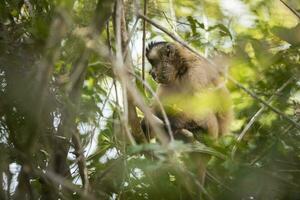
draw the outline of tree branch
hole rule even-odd
[[[83,186],[84,194],[88,194],[88,193],[90,190],[90,185],[88,177],[88,172],[86,164],[86,160],[84,155],[84,151],[81,143],[80,136],[79,132],[77,131],[73,134],[72,139],[72,141],[74,145],[75,153],[78,163],[79,172],[82,182]]]
[[[262,105],[260,109],[256,112],[247,124],[239,135],[237,139],[237,143],[238,143],[242,140],[246,133],[263,112],[264,111],[266,110],[266,106],[264,105]],[[277,89],[275,93],[267,100],[267,103],[270,104],[276,96],[277,95],[283,90],[287,87],[286,86],[292,82],[294,78],[293,77],[289,79],[281,86],[281,87]],[[233,148],[231,154],[231,158],[234,158],[236,150],[237,150],[238,146],[238,144],[236,144]]]
[[[295,126],[300,129],[300,124],[290,118],[285,114],[276,108],[270,105],[264,100],[260,98],[253,92],[245,87],[240,83],[234,79],[234,78],[229,75],[227,75],[228,79],[232,81],[236,86],[243,90],[252,97],[257,100],[275,113],[281,116],[287,121]],[[140,17],[144,19],[149,23],[151,24],[165,33],[173,39],[182,45],[193,53],[198,57],[204,61],[212,65],[210,66],[212,67],[216,65],[209,60],[205,58],[201,55],[195,50],[182,40],[173,34],[168,31],[168,30],[156,23],[152,20],[140,13],[138,13],[138,17]]]
[[[300,124],[295,121],[287,116],[287,115],[276,108],[272,106],[267,102],[264,100],[258,97],[256,94],[245,87],[237,81],[234,79],[230,77],[228,77],[229,79],[230,80],[252,97],[264,105],[268,108],[275,113],[279,115],[288,122],[292,124],[298,128],[299,130],[300,128]]]
[[[179,43],[186,48],[196,55],[198,57],[204,61],[207,62],[211,63],[210,61],[206,59],[201,55],[192,47],[187,44],[187,43],[177,36],[170,32],[165,28],[160,25],[147,17],[144,15],[140,13],[136,16],[143,19],[160,30],[166,34],[174,40]]]
[[[143,30],[142,45],[142,80],[145,81],[145,47],[146,31],[146,22],[144,18],[143,21]],[[148,15],[147,14],[147,0],[144,0],[144,16]]]
[[[294,14],[300,19],[300,14],[293,8],[286,3],[282,0],[280,0],[281,2],[282,3]]]
[[[122,68],[127,68],[128,71],[133,71],[132,65],[133,65],[132,61],[130,48],[128,47],[129,37],[126,25],[125,13],[125,9],[123,4],[123,0],[117,0],[116,17],[116,39],[117,37],[121,40],[117,44],[117,59],[123,59],[118,61]],[[119,77],[123,86],[125,90],[124,90],[123,94],[127,102],[124,105],[126,111],[127,109],[126,117],[130,125],[133,137],[140,142],[146,140],[142,132],[139,119],[137,115],[136,108],[133,98],[130,94],[126,85],[130,82],[134,85],[134,79],[127,74],[123,74],[123,75]],[[127,133],[130,140],[132,140],[130,133]],[[124,54],[127,49],[127,55]],[[127,103],[127,108],[125,107]],[[131,141],[132,143],[135,141]],[[120,36],[117,35],[120,34]],[[127,126],[127,124],[124,125]],[[124,58],[124,63],[123,61]]]
[[[66,90],[66,94],[68,98],[65,106],[62,111],[61,121],[60,125],[58,129],[58,135],[66,137],[67,142],[72,138],[75,147],[80,151],[81,145],[77,140],[78,140],[76,133],[77,132],[75,119],[78,113],[78,106],[80,101],[81,93],[87,70],[88,63],[88,59],[90,55],[91,51],[87,48],[88,44],[83,47],[82,53],[73,64],[72,73],[70,77],[70,81],[67,85]],[[66,161],[70,146],[70,144],[60,141],[56,141],[54,145],[53,152],[53,156],[51,161],[52,166],[54,169],[53,171],[62,177],[69,177],[70,175],[69,167]],[[90,28],[93,32],[93,36],[100,34],[104,30],[106,22],[108,21],[112,13],[113,0],[99,0],[95,12],[95,16],[94,23],[90,24]],[[84,186],[85,192],[87,192],[89,188],[87,173],[84,160],[79,161],[78,165],[80,169],[80,173]],[[63,193],[69,193],[71,192],[68,188],[62,187]]]

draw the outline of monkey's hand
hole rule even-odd
[[[191,143],[195,141],[195,138],[193,133],[187,129],[181,128],[177,128],[173,126],[173,128],[171,125],[171,130],[173,135],[176,140],[180,140],[189,143]],[[141,126],[144,133],[148,141],[149,141],[154,138],[155,138],[155,134],[151,128],[150,127],[146,119],[144,117],[143,120],[141,122]],[[165,130],[166,134],[168,129],[165,123],[159,118],[154,115],[155,121],[156,119],[156,124],[161,128]],[[173,120],[172,122],[174,122]],[[173,119],[174,121],[174,118]]]

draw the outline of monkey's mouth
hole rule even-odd
[[[169,82],[167,78],[163,76],[158,76],[153,79],[158,83],[163,84],[167,84]]]
[[[158,83],[163,84],[167,84],[169,81],[166,76],[162,75],[164,74],[150,73],[153,79],[154,80]]]

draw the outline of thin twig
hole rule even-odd
[[[88,170],[86,164],[86,160],[84,154],[83,149],[78,131],[74,131],[76,132],[72,135],[72,141],[74,145],[75,153],[78,160],[78,164],[79,172],[82,182],[83,186],[84,194],[88,194],[88,193],[90,189],[90,185],[88,177]]]
[[[144,101],[134,86],[129,82],[128,84],[127,82],[127,87],[130,94],[134,99],[137,106],[144,114],[148,121],[151,127],[157,135],[158,138],[163,145],[163,146],[167,146],[168,142],[168,139],[165,134],[163,130],[158,126],[157,127],[157,122],[153,116],[153,114],[150,108],[146,105]],[[119,73],[123,74],[126,72],[121,72]]]
[[[145,79],[145,47],[146,31],[146,21],[147,20],[143,19],[143,31],[142,46],[142,80],[144,83]],[[144,0],[144,16],[147,16],[147,0]]]
[[[187,43],[177,36],[168,31],[168,30],[157,23],[150,19],[144,15],[140,13],[138,13],[138,17],[142,18],[143,19],[160,30],[166,34],[174,40],[176,41],[186,48],[192,52],[198,57],[204,61],[209,62],[209,61],[202,56],[193,48],[187,44]]]
[[[245,87],[240,83],[234,79],[234,78],[229,75],[227,75],[228,80],[232,81],[236,86],[243,90],[252,97],[257,100],[275,113],[279,115],[284,119],[295,126],[300,129],[300,124],[297,123],[297,122],[290,118],[285,114],[276,108],[270,105],[264,100],[260,98],[253,92]],[[189,50],[193,53],[198,57],[209,64],[211,64],[211,66],[214,70],[213,66],[215,66],[216,65],[209,60],[205,58],[201,55],[195,50],[182,40],[178,37],[171,33],[166,29],[152,20],[140,13],[138,13],[138,17],[140,17],[144,19],[149,23],[151,24],[165,33],[173,39]]]
[[[106,97],[103,102],[102,106],[100,110],[102,111],[104,110],[106,105],[108,101],[110,96],[111,96],[113,85],[114,87],[114,83],[112,83],[108,90],[109,90],[107,94],[106,93]],[[89,144],[90,144],[86,151],[87,152],[86,155],[88,155],[89,154],[92,147],[92,142],[94,138],[96,129],[96,128],[95,126],[91,132],[90,141],[89,139]],[[104,112],[100,113],[100,115],[98,119],[97,118],[99,125],[101,122],[101,118],[105,118],[104,114],[102,113]]]
[[[169,23],[171,26],[173,32],[176,36],[177,32],[176,33],[177,29],[176,31],[177,27],[176,26],[173,22],[177,22],[176,21],[176,17],[175,12],[173,1],[174,0],[170,0],[168,1],[169,5],[169,10],[171,18],[172,19],[172,23]]]
[[[172,22],[174,21],[171,22],[172,19],[168,17],[164,11],[162,11],[164,17],[171,28],[173,29]],[[175,34],[175,31],[174,32]]]
[[[300,20],[300,14],[293,8],[286,3],[282,0],[280,0],[282,4],[283,3],[292,13],[293,11],[293,15],[294,13]]]
[[[164,133],[164,132],[158,125],[157,127],[157,123],[155,119],[152,115],[153,115],[151,110],[145,103],[143,99],[140,95],[135,86],[133,86],[131,81],[127,81],[129,80],[128,75],[128,71],[127,71],[121,67],[119,62],[116,58],[116,57],[109,54],[109,50],[106,45],[105,45],[94,37],[90,38],[83,37],[82,35],[77,35],[80,36],[86,43],[91,44],[87,47],[89,48],[104,58],[110,61],[114,67],[114,71],[116,75],[119,79],[121,78],[125,78],[126,83],[127,91],[132,96],[135,101],[136,105],[144,114],[147,118],[150,125],[153,130],[157,135],[157,137],[164,147],[167,147],[168,143],[168,139]]]
[[[300,124],[295,121],[287,116],[287,115],[278,109],[272,106],[266,101],[260,98],[253,92],[248,89],[234,79],[232,77],[228,76],[228,79],[234,83],[240,88],[243,90],[252,97],[257,100],[268,108],[272,111],[280,116],[288,122],[292,124],[298,128],[299,130],[300,128]]]
[[[170,123],[164,108],[160,100],[157,95],[145,80],[141,79],[140,77],[133,73],[130,73],[135,76],[152,95],[155,99],[156,103],[157,102],[160,109],[162,113],[163,118],[165,126],[166,126],[167,130],[168,133],[171,141],[175,140],[174,139],[173,134],[172,132]]]
[[[128,40],[127,40],[124,48],[124,52],[123,55],[124,53],[124,58],[126,58],[128,53],[129,48],[129,44],[133,36],[134,32],[135,33],[138,23],[139,19],[138,17],[135,21],[135,22],[131,30],[130,31],[129,35],[128,36]]]
[[[248,123],[244,128],[240,134],[239,135],[237,139],[237,143],[233,148],[231,154],[231,158],[234,158],[235,154],[236,151],[238,147],[238,143],[242,140],[246,133],[251,127],[261,114],[265,111],[266,107],[265,105],[262,105],[260,109],[255,113]],[[291,78],[286,81],[281,87],[277,89],[275,93],[267,100],[267,103],[270,104],[274,98],[276,96],[283,90],[285,89],[288,84],[292,82],[293,78],[292,76]]]

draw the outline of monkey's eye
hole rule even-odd
[[[166,46],[164,50],[166,52],[164,54],[168,57],[174,56],[175,52],[175,51],[174,47],[170,44],[166,45]]]

